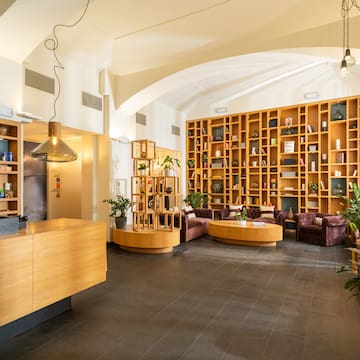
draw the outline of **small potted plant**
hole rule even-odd
[[[175,168],[178,167],[180,168],[181,167],[179,159],[167,155],[161,164],[161,166],[165,171],[165,176],[175,176]]]
[[[111,211],[109,215],[111,217],[115,218],[115,222],[117,230],[118,229],[125,229],[126,227],[127,219],[127,215],[129,210],[132,205],[130,199],[125,197],[121,195],[117,195],[116,199],[104,199],[103,202],[108,203],[111,207]]]
[[[310,182],[309,187],[312,192],[312,194],[316,194],[318,190],[318,184],[316,183],[311,183]]]
[[[190,205],[194,208],[199,208],[202,206],[206,206],[208,203],[208,195],[200,192],[189,192],[189,193],[185,199],[184,198],[184,202]]]
[[[193,159],[189,159],[187,162],[188,167],[190,168],[194,168],[195,164],[195,160]]]
[[[246,225],[247,215],[247,211],[245,207],[243,207],[242,211],[235,214],[235,217],[238,221],[239,219],[239,224],[243,226]]]
[[[146,174],[146,164],[144,163],[140,163],[138,166],[138,171],[139,169],[140,176],[145,176]]]

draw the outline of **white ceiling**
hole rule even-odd
[[[170,106],[185,111],[200,102],[219,103],[277,81],[302,71],[306,72],[325,63],[337,63],[342,55],[342,27],[340,9],[341,1],[317,0],[249,0],[92,0],[82,21],[72,29],[59,29],[60,53],[101,68],[108,67],[116,76],[125,77],[146,74],[167,73],[172,75],[164,82],[153,87],[144,89],[140,96],[147,92],[147,101],[158,98]],[[53,25],[59,23],[70,24],[77,20],[83,10],[87,0],[16,0],[0,17],[0,56],[19,62],[24,62],[29,54],[50,35]],[[355,10],[351,14],[351,27],[353,35],[360,31],[360,13]],[[351,36],[351,48],[360,48],[360,37]],[[183,72],[178,71],[193,67]]]

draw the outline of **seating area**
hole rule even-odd
[[[258,207],[246,207],[247,212],[247,216],[248,220],[276,224],[280,225],[284,228],[285,224],[285,220],[288,215],[288,211],[284,210],[278,210],[271,206],[262,206]],[[235,218],[236,214],[242,211],[243,207],[242,205],[229,205],[229,206],[219,211],[220,216],[220,220],[232,220]]]

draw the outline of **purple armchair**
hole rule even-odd
[[[214,210],[210,209],[196,208],[189,213],[182,212],[182,225],[180,237],[182,242],[187,242],[200,236],[207,235],[208,231],[208,222],[214,219]],[[194,213],[196,217],[188,216],[192,213]]]
[[[345,233],[346,223],[342,217],[323,213],[299,213],[295,215],[296,227],[296,240],[323,246],[330,246],[342,244],[345,238]]]

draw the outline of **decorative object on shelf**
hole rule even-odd
[[[113,199],[104,199],[103,201],[104,203],[108,203],[111,207],[111,211],[109,215],[111,217],[115,218],[116,228],[121,229],[122,229],[126,228],[127,216],[128,212],[130,208],[133,204],[131,203],[130,199],[125,197],[121,195],[120,195]]]
[[[220,150],[216,150],[215,152],[215,156],[217,157],[221,157],[221,151]]]
[[[344,194],[344,190],[341,185],[339,182],[333,190],[333,195],[342,195]]]
[[[238,167],[239,165],[239,161],[237,160],[232,160],[232,166],[234,167]]]
[[[294,213],[292,207],[290,207],[288,211],[287,218],[288,219],[292,220],[294,217]]]
[[[202,156],[202,162],[203,168],[207,168],[208,161],[208,157],[206,153],[203,153]]]
[[[322,130],[324,132],[328,131],[327,130],[327,121],[322,121],[321,131]]]
[[[316,183],[310,183],[309,186],[310,191],[311,189],[312,194],[317,194],[318,190],[318,184]]]
[[[271,187],[272,189],[276,189],[277,187],[277,183],[275,179],[271,179]]]
[[[338,150],[341,148],[341,142],[339,138],[338,137],[335,141],[335,149]]]
[[[161,166],[165,171],[165,176],[175,176],[175,168],[178,167],[180,168],[181,167],[180,160],[171,156],[167,155],[161,164]]]
[[[184,198],[184,202],[190,205],[194,208],[206,207],[206,206],[208,202],[208,198],[207,194],[204,194],[200,192],[189,192],[189,193],[185,199]]]
[[[331,105],[331,120],[333,121],[346,119],[346,104],[344,103],[336,103]]]
[[[173,190],[172,187],[168,186],[169,187],[166,187],[165,191],[167,194],[171,194]]]
[[[215,193],[219,193],[222,192],[222,184],[220,183],[214,183],[212,187],[212,188]]]
[[[0,135],[3,136],[7,136],[8,134],[8,127],[6,126],[0,126]]]
[[[145,176],[146,174],[146,164],[144,163],[140,163],[138,166],[138,171],[139,169],[140,176]]]
[[[80,17],[73,23],[69,25],[57,24],[53,27],[53,37],[46,39],[44,44],[46,48],[52,52],[56,63],[53,67],[53,71],[57,82],[57,93],[54,99],[53,106],[53,116],[49,119],[48,126],[48,139],[44,142],[40,144],[30,152],[32,157],[43,161],[52,162],[68,162],[77,160],[77,153],[69,147],[61,138],[61,123],[57,121],[52,121],[57,117],[56,105],[61,93],[61,84],[57,69],[64,70],[65,68],[62,63],[61,63],[57,54],[57,50],[59,46],[59,42],[57,34],[57,29],[61,27],[67,28],[71,28],[77,25],[82,20],[86,13],[91,0],[87,0],[85,7]]]
[[[188,167],[190,168],[194,168],[195,164],[195,160],[193,159],[189,159],[187,162]]]
[[[255,129],[252,133],[251,137],[255,138],[259,137],[259,133],[258,129]]]
[[[292,117],[286,117],[285,120],[285,126],[291,126],[293,121]]]
[[[325,164],[327,163],[327,155],[328,154],[324,153],[322,155],[322,163]]]

